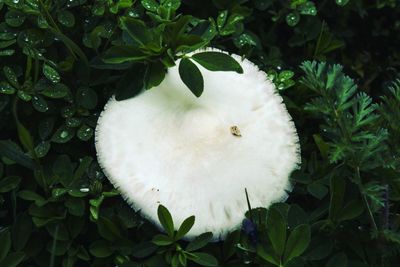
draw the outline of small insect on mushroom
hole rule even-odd
[[[231,55],[243,68],[243,74],[230,71],[211,71],[199,63],[194,61],[204,79],[204,89],[201,97],[196,97],[183,82],[179,73],[180,60],[176,61],[176,66],[169,68],[162,83],[153,89],[144,91],[135,97],[121,101],[116,101],[115,97],[111,97],[98,121],[95,138],[98,161],[109,179],[136,211],[140,209],[142,215],[159,226],[157,210],[159,204],[167,207],[173,216],[175,226],[179,226],[187,217],[195,215],[195,224],[185,238],[191,239],[205,232],[213,232],[215,239],[224,239],[229,232],[239,228],[247,210],[246,202],[243,198],[243,191],[245,187],[252,193],[249,197],[254,208],[261,207],[268,208],[272,203],[285,200],[291,189],[289,176],[300,162],[298,138],[294,125],[281,97],[265,73],[259,70],[257,66],[237,55]],[[232,142],[232,136],[239,138],[244,134],[240,142]],[[192,52],[195,53],[220,50],[213,49]]]
[[[231,126],[230,128],[231,134],[235,136],[240,137],[242,136],[240,131],[238,127],[239,126]]]

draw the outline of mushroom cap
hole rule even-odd
[[[114,97],[110,98],[99,118],[95,135],[98,160],[108,178],[135,210],[140,210],[142,215],[159,226],[157,215],[157,208],[159,204],[166,206],[173,216],[176,229],[188,216],[195,215],[196,221],[186,238],[191,239],[202,233],[210,231],[214,233],[214,238],[223,239],[227,233],[239,227],[247,210],[245,188],[247,189],[252,207],[267,207],[275,202],[284,201],[291,188],[289,176],[300,162],[298,138],[294,124],[272,82],[268,80],[266,74],[248,60],[232,55],[243,67],[243,74],[232,72],[211,72],[196,63],[204,77],[204,92],[200,98],[195,97],[180,79],[177,66],[170,68],[161,84],[128,100],[116,101]]]

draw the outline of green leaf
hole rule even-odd
[[[259,10],[264,11],[273,4],[273,0],[253,0],[255,8]]]
[[[0,155],[1,155],[19,164],[20,165],[33,170],[34,169],[36,168],[36,164],[31,158],[26,155],[20,150],[16,149],[15,145],[9,141],[0,141]]]
[[[18,192],[18,196],[22,199],[29,201],[34,201],[37,206],[42,206],[47,203],[47,202],[44,197],[43,197],[35,192],[27,190],[22,190]]]
[[[0,57],[10,56],[15,54],[15,50],[13,49],[7,49],[5,50],[1,50],[0,53]]]
[[[300,14],[305,15],[315,16],[317,14],[317,10],[314,3],[311,1],[306,1],[305,3],[301,4],[298,8]]]
[[[222,29],[225,24],[228,17],[228,11],[226,10],[222,10],[224,11],[220,11],[217,18],[217,23],[218,29]]]
[[[92,89],[88,87],[81,87],[77,90],[76,99],[77,103],[81,106],[86,109],[93,109],[96,107],[98,98],[97,97],[97,93]]]
[[[334,241],[326,238],[327,237],[324,236],[320,237],[313,237],[312,241],[310,245],[310,249],[306,256],[308,260],[314,261],[318,261],[323,259],[330,255],[333,249],[334,243]]]
[[[30,216],[25,213],[18,215],[16,221],[13,225],[11,231],[12,235],[13,247],[16,251],[19,251],[23,249],[26,245],[31,235],[32,229],[32,221]]]
[[[66,27],[73,27],[75,24],[75,19],[74,14],[67,10],[63,10],[57,13],[57,19],[60,23],[61,24]]]
[[[361,200],[355,199],[354,199],[349,202],[338,212],[337,216],[337,220],[339,221],[350,220],[355,218],[359,216],[363,213],[364,209],[364,205]]]
[[[301,224],[303,225],[299,225],[290,233],[286,246],[284,256],[284,262],[286,263],[290,261],[292,259],[296,257],[301,255],[307,248],[310,242],[311,236],[310,226],[305,224]]]
[[[180,239],[190,231],[190,230],[193,226],[195,222],[195,216],[191,216],[186,219],[185,219],[179,228],[175,237],[175,240],[179,240]]]
[[[16,122],[17,126],[18,136],[21,143],[27,152],[34,154],[34,150],[33,139],[31,135],[24,125],[23,126],[19,121]],[[36,156],[34,155],[33,155],[34,157]]]
[[[47,64],[44,64],[42,69],[43,73],[47,79],[54,83],[56,83],[60,82],[60,76],[56,69],[51,66]]]
[[[85,203],[82,199],[76,198],[70,197],[72,198],[68,198],[64,203],[66,208],[68,208],[68,212],[72,215],[77,216],[83,216],[85,211]]]
[[[284,267],[303,267],[305,264],[304,259],[303,259],[300,257],[296,257],[294,258],[285,264]]]
[[[169,8],[174,11],[175,11],[179,8],[181,4],[181,0],[162,0],[161,2],[163,7]]]
[[[132,255],[137,258],[144,258],[149,256],[154,253],[157,249],[158,248],[154,243],[150,242],[144,242],[134,246],[133,249]]]
[[[99,240],[92,243],[89,248],[90,253],[94,256],[100,258],[104,258],[110,256],[113,252],[110,247],[110,246],[106,241],[102,240]]]
[[[145,46],[147,44],[152,41],[152,36],[151,32],[144,22],[142,20],[126,17],[122,17],[121,20],[122,28],[128,33],[130,38],[139,45],[141,46]]]
[[[73,176],[73,181],[71,182],[81,179],[85,172],[88,171],[89,167],[93,160],[93,158],[89,156],[84,156],[80,162],[79,166],[76,170]]]
[[[213,256],[207,253],[204,253],[196,252],[192,254],[196,257],[191,258],[193,257],[189,258],[196,263],[203,266],[218,266],[218,262],[216,258]]]
[[[314,134],[313,137],[314,141],[318,148],[323,158],[326,159],[328,158],[329,149],[329,145],[324,141],[320,135],[316,134]]]
[[[17,96],[20,97],[18,98],[26,102],[29,102],[31,99],[32,98],[31,94],[23,90],[18,90],[17,92]]]
[[[268,236],[277,255],[281,256],[283,254],[285,246],[286,238],[286,223],[283,216],[282,215],[276,208],[270,208],[268,212],[267,223],[267,232]]]
[[[122,236],[118,226],[111,220],[105,217],[100,217],[97,222],[98,230],[100,236],[107,240],[112,241],[118,240],[118,239],[122,238]]]
[[[174,240],[169,236],[161,234],[157,234],[159,235],[154,236],[152,240],[152,242],[158,246],[167,246],[173,244]]]
[[[0,245],[1,243],[0,250],[0,262],[5,258],[9,251],[11,247],[11,236],[9,231],[8,230],[4,230],[0,232]]]
[[[16,88],[19,88],[20,86],[18,82],[18,80],[17,75],[13,69],[7,66],[4,66],[3,68],[3,72],[6,78],[11,85]]]
[[[211,232],[207,232],[198,236],[191,241],[187,246],[185,250],[189,252],[191,252],[202,248],[208,244],[212,239],[213,238],[213,234]]]
[[[171,263],[171,267],[179,267],[179,258],[178,254],[174,254],[172,257]]]
[[[159,221],[169,236],[172,237],[174,236],[174,225],[171,214],[169,212],[166,207],[162,206],[164,205],[159,205],[158,208],[157,212]]]
[[[117,84],[117,86],[115,94],[115,99],[118,101],[128,99],[135,96],[141,92],[144,88],[144,84],[145,68],[141,63],[140,65],[136,65],[136,66],[125,73],[125,74],[120,80]]]
[[[52,142],[59,143],[61,144],[70,141],[73,137],[75,133],[73,129],[66,127],[68,126],[63,125],[59,127],[53,135],[51,139]]]
[[[43,118],[40,122],[38,126],[38,129],[39,135],[42,140],[46,140],[50,135],[53,130],[54,126],[54,118],[48,117],[47,118]]]
[[[153,87],[157,86],[164,80],[166,72],[164,65],[160,62],[156,62],[149,65],[146,72],[145,81],[145,89],[150,89]]]
[[[159,5],[158,4],[155,0],[141,0],[141,3],[144,8],[150,11],[155,12],[156,12]]]
[[[346,254],[345,255],[342,251],[341,253],[338,253],[331,257],[326,266],[327,267],[339,267],[337,266],[343,267],[347,267],[348,265],[348,260]]]
[[[72,180],[73,174],[73,165],[69,156],[64,154],[62,154],[57,157],[53,165],[53,173],[66,185],[68,185],[68,181]]]
[[[5,15],[5,21],[9,26],[13,27],[17,27],[21,26],[24,22],[26,18],[26,15],[22,12],[18,10],[9,10]]]
[[[19,265],[24,259],[25,257],[25,253],[21,252],[16,252],[8,255],[0,262],[0,266],[3,267],[15,267]]]
[[[51,146],[50,142],[46,141],[42,141],[37,144],[37,145],[34,149],[35,152],[37,157],[40,158],[46,156],[49,151],[51,147]]]
[[[296,204],[294,204],[290,206],[288,213],[288,226],[292,229],[301,224],[307,224],[308,222],[308,216],[306,212],[298,205]]]
[[[4,81],[1,81],[0,84],[0,93],[5,94],[14,94],[16,90],[15,89],[15,88],[11,86],[8,82]]]
[[[307,186],[307,191],[313,196],[320,200],[324,198],[327,194],[329,190],[328,189],[326,186],[321,183],[317,181],[312,183]]]
[[[351,0],[335,0],[336,4],[340,6],[344,6]]]
[[[42,93],[40,94],[47,96],[47,97],[57,99],[66,97],[69,93],[69,88],[65,85],[61,83],[59,83],[45,87],[45,89],[39,93]]]
[[[200,71],[196,65],[188,59],[186,58],[182,58],[179,65],[179,73],[181,78],[183,82],[192,92],[196,97],[200,97],[202,93],[204,88],[204,84],[203,77]]]
[[[233,58],[227,54],[219,52],[200,52],[202,53],[197,53],[192,56],[191,58],[197,62],[205,68],[211,71],[234,71],[238,73],[243,73],[243,70],[240,64]]]
[[[119,46],[114,46],[107,50],[103,57],[103,61],[106,63],[110,63],[117,64],[125,62],[139,62],[144,60],[148,58],[148,55],[144,53],[140,50],[132,46],[125,45],[121,45]]]
[[[278,266],[280,265],[280,261],[279,257],[277,257],[275,253],[272,253],[272,251],[266,250],[266,249],[263,245],[259,244],[257,246],[256,252],[257,250],[257,255],[266,261],[273,264]]]
[[[329,212],[329,217],[333,220],[335,220],[343,205],[344,197],[346,185],[345,181],[342,177],[334,176],[333,176],[330,181],[330,188],[331,194]]]
[[[17,188],[17,187],[21,181],[21,178],[17,176],[9,176],[7,177],[6,177],[1,180],[0,181],[0,193],[5,193]]]
[[[42,97],[40,95],[36,95],[32,97],[32,104],[35,109],[40,112],[46,112],[48,110],[48,106],[46,100]]]

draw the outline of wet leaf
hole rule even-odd
[[[60,76],[56,69],[47,64],[44,64],[42,69],[43,73],[46,77],[46,78],[50,80],[51,82],[56,83],[60,82]]]

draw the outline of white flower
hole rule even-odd
[[[112,97],[107,104],[99,119],[96,131],[96,146],[99,162],[108,178],[120,191],[127,201],[147,218],[157,224],[157,208],[160,203],[166,206],[174,217],[176,228],[186,218],[192,215],[196,217],[195,225],[186,237],[190,239],[204,232],[211,231],[216,238],[224,238],[228,232],[239,227],[247,209],[245,190],[247,188],[252,207],[269,207],[272,203],[285,200],[291,187],[288,177],[300,162],[298,138],[294,124],[273,84],[266,78],[266,74],[246,59],[242,61],[239,56],[233,55],[245,70],[243,74],[232,72],[211,72],[197,64],[204,78],[204,92],[200,98],[195,97],[180,79],[177,66],[169,69],[164,81],[157,87],[144,92],[133,98],[118,102]]]

